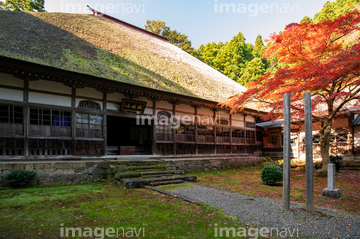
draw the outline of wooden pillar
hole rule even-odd
[[[197,113],[197,106],[194,107],[195,113],[195,117],[194,121],[195,129],[194,136],[195,134],[196,151],[196,154],[198,154],[198,128]]]
[[[176,131],[175,133],[175,128],[173,128],[172,131],[173,147],[173,153],[175,156],[176,152],[176,139],[175,135]],[[172,114],[174,118],[176,115],[176,106],[175,102],[171,103],[173,104],[173,110]]]
[[[72,155],[76,155],[76,120],[76,90],[75,86],[73,86],[72,91],[71,107],[72,111],[72,118],[71,122],[72,128]]]
[[[156,101],[154,98],[153,103],[153,117],[154,115],[153,124],[153,138],[152,151],[153,155],[156,155],[156,127],[157,123],[156,110]]]
[[[349,130],[348,143],[348,147],[350,154],[351,152],[351,157],[354,157],[354,125],[352,125],[352,120],[354,117],[354,116],[352,113],[351,115],[348,119]]]
[[[213,112],[214,124],[214,154],[218,154],[217,153],[216,147],[217,145],[216,141],[217,143],[216,136],[217,138],[216,129],[216,124],[217,126],[216,121],[216,109],[214,108],[213,110],[214,114]]]
[[[229,134],[230,138],[230,154],[232,154],[232,116],[233,115],[229,114],[229,124],[230,128],[229,129],[229,133],[230,135]]]
[[[28,104],[29,100],[29,82],[26,78],[24,81],[24,96],[23,96],[25,104],[23,110],[23,119],[24,137],[24,153],[23,151],[24,156],[29,156],[29,135],[30,117],[29,108]]]
[[[245,155],[247,152],[247,137],[246,122],[246,114],[243,114],[244,122],[244,136],[245,150]]]
[[[291,130],[290,119],[291,118],[290,113],[290,93],[289,95],[288,93],[284,95],[284,127],[283,138],[284,142],[283,149],[283,199],[283,209],[285,210],[289,210],[290,208],[290,159],[291,155],[290,134]]]
[[[311,96],[311,92],[306,92],[305,95],[305,128],[306,156],[306,209],[309,211],[314,211],[314,197],[313,176],[313,152],[312,129],[312,117]]]
[[[107,154],[107,95],[105,91],[103,94],[103,109],[104,113],[103,118],[103,155],[106,156]]]

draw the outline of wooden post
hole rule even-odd
[[[173,154],[176,155],[176,139],[175,132],[176,134],[175,128],[172,128],[172,132],[173,146]],[[174,101],[173,103],[173,117],[177,116],[176,115],[176,105]]]
[[[195,129],[193,130],[195,130],[194,134],[195,138],[195,142],[196,148],[195,153],[198,154],[198,128],[197,113],[197,106],[193,107],[195,108],[195,116],[194,123]]]
[[[103,118],[103,155],[106,156],[107,154],[107,94],[105,91],[103,94],[103,109],[104,113]]]
[[[153,155],[156,155],[156,126],[158,122],[155,121],[157,121],[156,112],[156,101],[154,98],[153,103],[153,117],[154,115],[153,124],[153,142],[152,147]]]
[[[216,151],[217,144],[217,140],[216,125],[217,125],[216,122],[216,110],[214,107],[213,112],[214,112],[213,115],[214,129],[213,133],[214,131],[214,154],[217,154],[217,149]]]
[[[312,128],[312,119],[311,96],[311,92],[306,92],[305,95],[305,131],[306,153],[306,208],[309,212],[314,210],[314,199],[313,176],[313,151]]]
[[[23,151],[24,156],[29,156],[29,132],[30,116],[28,103],[29,101],[29,82],[26,78],[24,81],[24,99],[23,99],[25,103],[23,110],[23,120],[24,138],[24,153]]]
[[[290,102],[291,104],[290,98],[290,94],[288,93],[284,95],[284,121],[283,142],[283,206],[284,210],[289,210],[290,208],[290,164],[291,150],[290,139],[291,125]]]
[[[73,86],[72,91],[71,107],[72,109],[72,118],[71,122],[72,128],[72,155],[76,155],[76,130],[77,126],[76,121],[76,90],[75,86]]]

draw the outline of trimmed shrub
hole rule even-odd
[[[343,158],[341,155],[335,155],[337,156],[331,155],[330,158],[330,162],[334,164],[335,164],[336,173],[337,172],[339,172],[344,166],[342,162]]]
[[[277,165],[265,165],[261,171],[261,178],[264,183],[268,185],[276,185],[277,182],[279,182],[283,181],[283,172],[281,167]]]
[[[11,187],[18,188],[24,187],[28,186],[31,180],[35,178],[36,174],[36,172],[32,171],[20,170],[16,170],[18,171],[11,171],[5,178]]]
[[[342,163],[343,157],[341,155],[333,156],[335,155],[330,155],[330,163],[335,164],[335,169],[337,173],[338,171],[339,173],[340,169],[344,168],[344,164]],[[317,170],[322,168],[323,164],[322,162],[319,162],[315,164],[315,169],[317,169]]]

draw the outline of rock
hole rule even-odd
[[[334,190],[326,188],[324,190],[323,188],[322,196],[327,197],[335,198],[339,198],[341,195],[340,189],[332,189]]]

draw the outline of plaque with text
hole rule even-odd
[[[121,105],[121,109],[122,111],[138,113],[143,113],[146,107],[146,104],[148,103],[141,101],[137,101],[125,99],[123,99]]]

